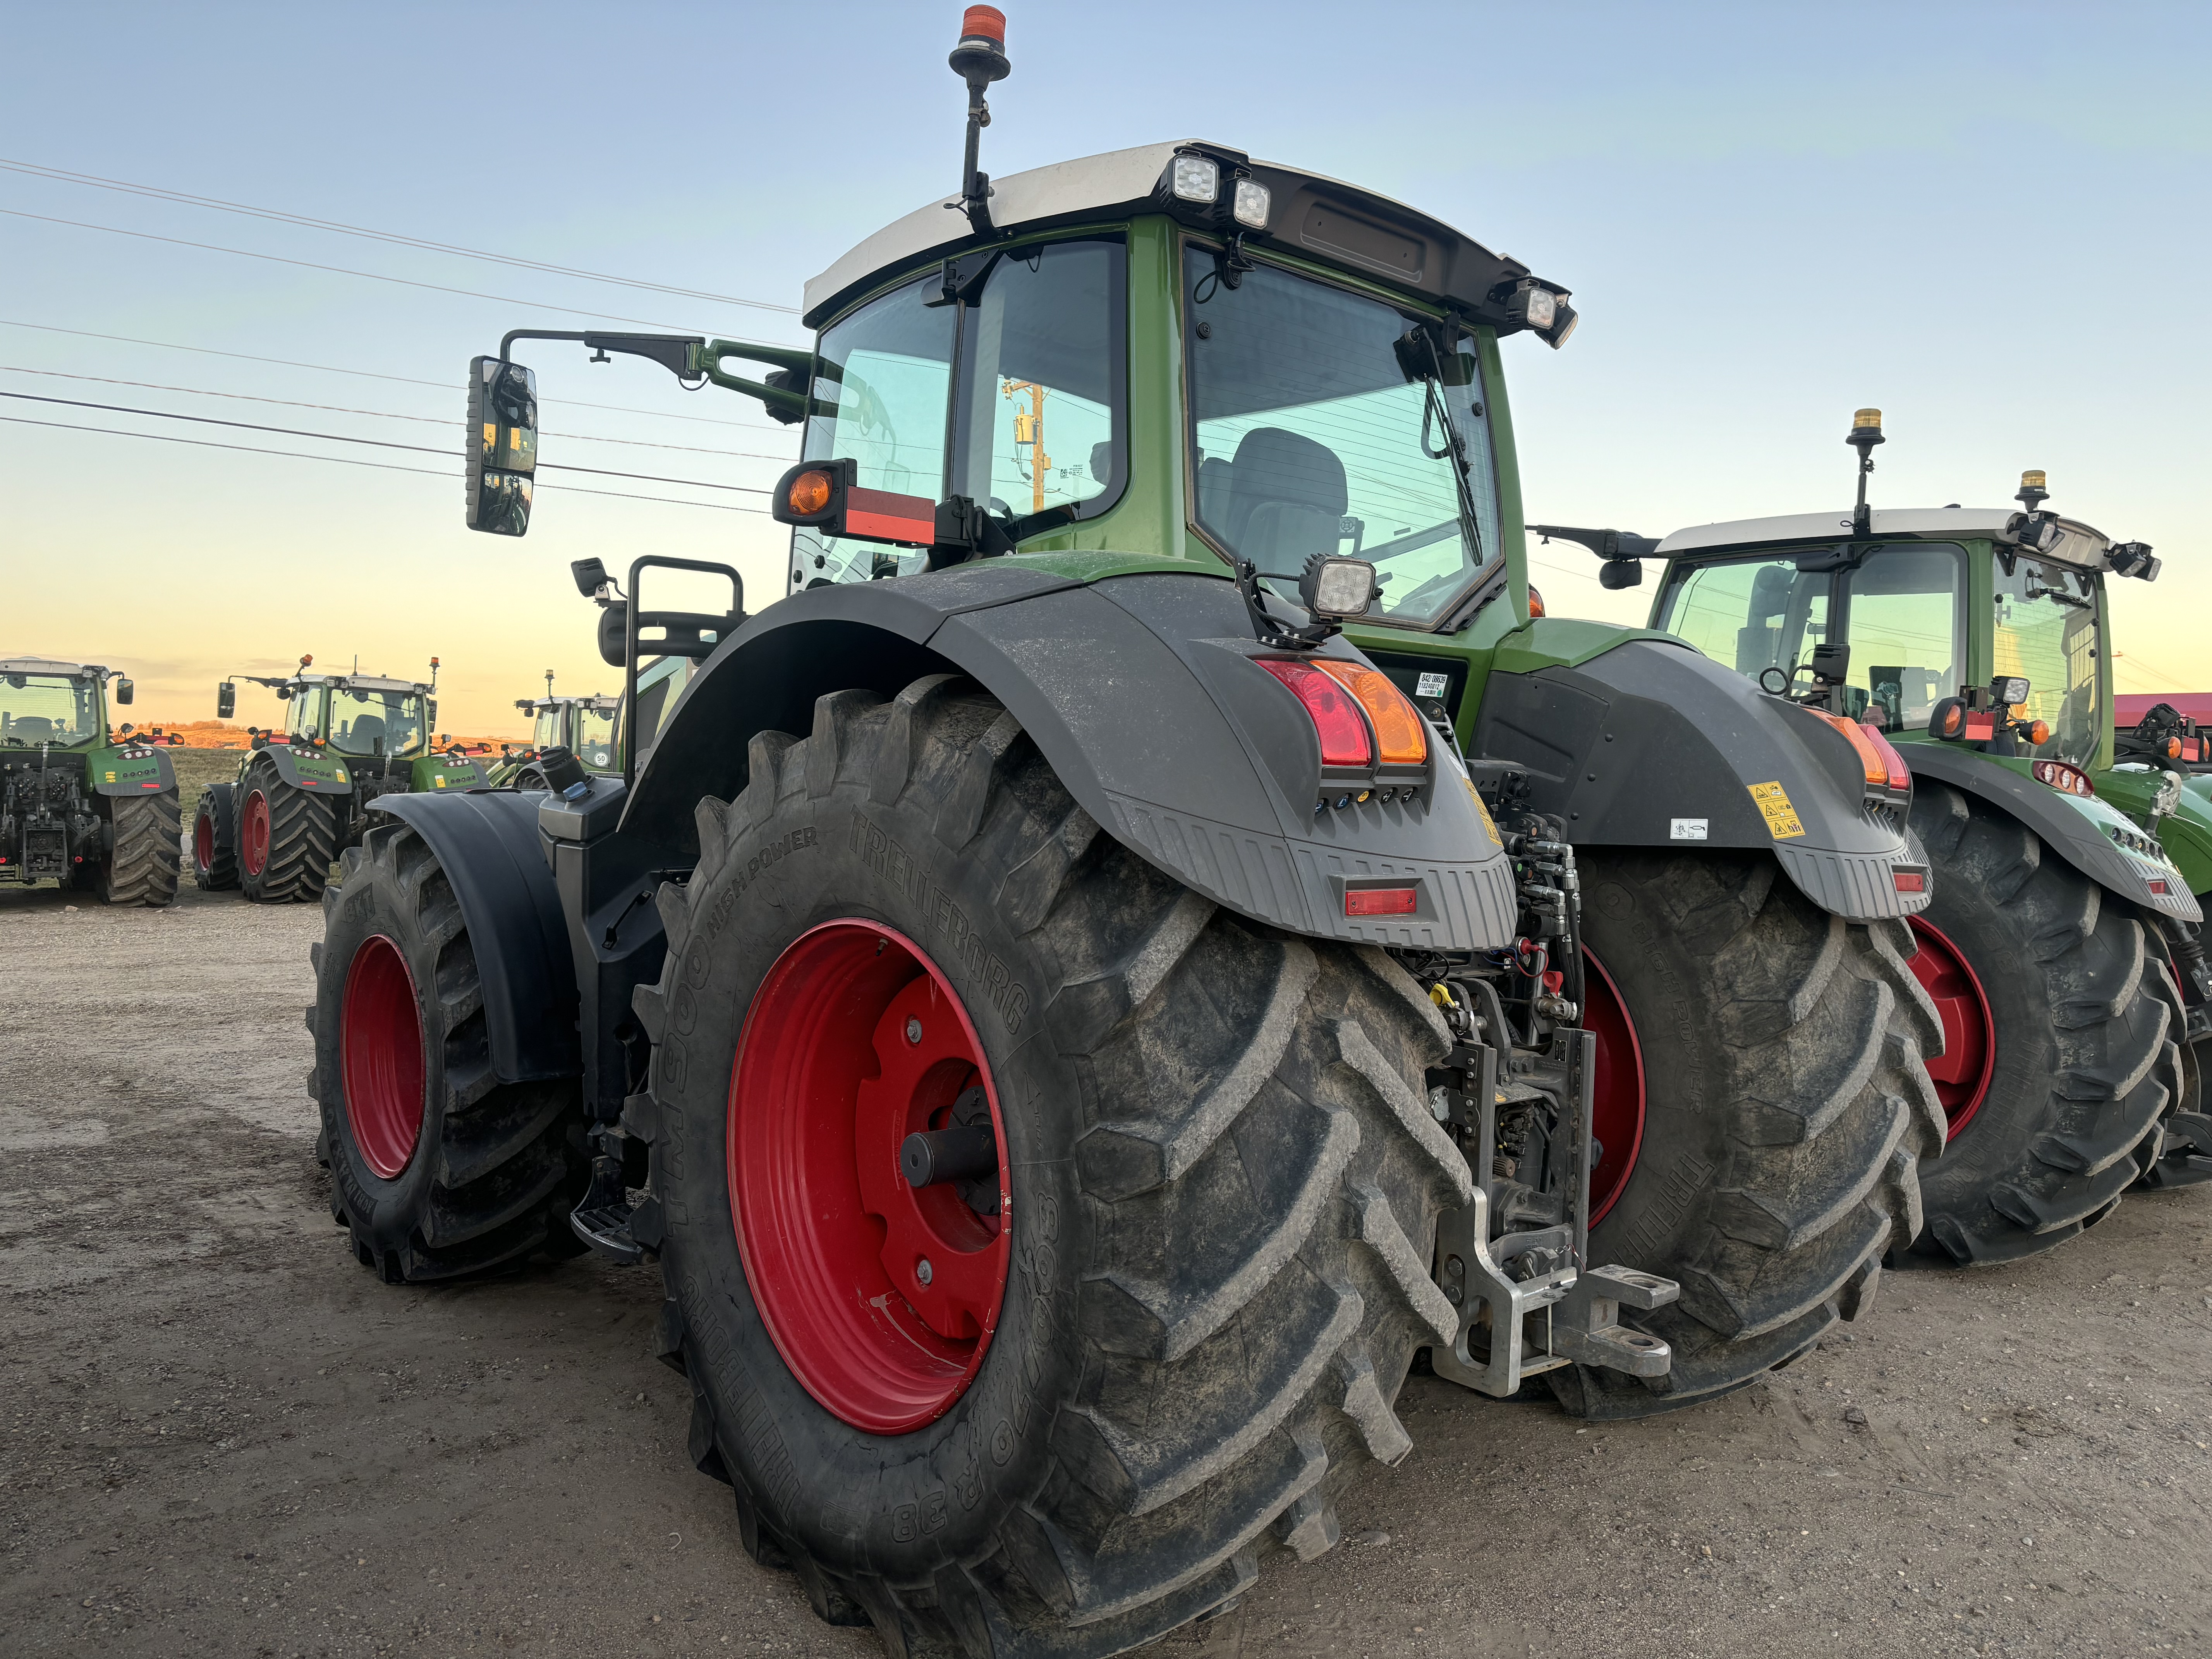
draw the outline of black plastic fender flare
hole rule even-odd
[[[1936,741],[1902,745],[1901,751],[1916,773],[1942,782],[2011,814],[2075,869],[2131,904],[2188,922],[2202,921],[2202,909],[2178,870],[2158,878],[2148,862],[2130,858],[2065,797],[2053,788],[1990,763],[1979,751]],[[2156,878],[2166,882],[2165,893],[2153,892],[2150,884]]]
[[[422,836],[443,867],[459,903],[477,963],[492,1066],[501,1082],[572,1077],[582,1070],[576,1023],[579,1001],[567,925],[538,828],[538,809],[544,795],[487,791],[480,793],[391,793],[374,797],[368,810],[396,817]]]
[[[1772,851],[1795,883],[1822,908],[1855,921],[1905,916],[1927,907],[1929,893],[1897,891],[1893,866],[1926,866],[1906,828],[1906,805],[1876,817],[1866,810],[1863,765],[1850,742],[1808,712],[1773,696],[1684,643],[1631,638],[1573,668],[1550,665],[1528,673],[1492,672],[1485,685],[1471,753],[1517,763],[1530,772],[1532,805],[1568,819],[1568,839],[1576,845],[1721,848]],[[1802,834],[1777,834],[1752,787],[1778,784]]]
[[[722,643],[684,688],[641,769],[622,826],[661,844],[671,864],[696,860],[695,805],[703,793],[733,798],[744,784],[747,742],[759,731],[811,732],[818,696],[853,687],[890,696],[921,676],[945,671],[967,675],[1006,707],[1085,811],[1131,850],[1219,904],[1286,931],[1351,942],[1452,950],[1503,947],[1513,938],[1516,907],[1510,869],[1455,758],[1439,754],[1422,805],[1316,809],[1321,759],[1313,726],[1296,700],[1250,660],[1263,652],[1232,583],[1200,569],[1118,575],[1088,583],[1002,559],[890,581],[822,586],[792,596],[754,617]],[[1346,881],[1416,881],[1422,908],[1413,916],[1353,920],[1344,915]],[[1357,659],[1348,642],[1334,640],[1328,653]]]

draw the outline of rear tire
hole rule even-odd
[[[236,835],[235,784],[220,781],[206,787],[196,807],[193,841],[194,880],[203,891],[230,890],[238,888],[240,878]]]
[[[112,828],[112,847],[103,855],[99,870],[98,890],[104,902],[119,906],[163,907],[173,902],[179,883],[180,857],[180,809],[174,785],[154,794],[105,798],[105,814]]]
[[[345,880],[325,893],[325,939],[313,948],[318,999],[307,1012],[317,1054],[309,1085],[321,1110],[321,1149],[331,1167],[332,1218],[349,1229],[356,1257],[389,1283],[417,1283],[483,1272],[541,1253],[565,1258],[582,1250],[567,1221],[588,1179],[580,1083],[576,1079],[501,1085],[492,1069],[476,953],[451,884],[427,843],[410,828],[392,823],[371,828],[362,848],[345,853]]]
[[[1577,848],[1584,892],[1583,935],[1620,990],[1643,1052],[1646,1106],[1642,1144],[1618,1199],[1591,1234],[1591,1257],[1675,1278],[1683,1288],[1678,1304],[1623,1320],[1672,1344],[1674,1360],[1662,1394],[1620,1372],[1577,1366],[1547,1374],[1554,1392],[1571,1413],[1605,1419],[1640,1416],[1728,1393],[1801,1353],[1839,1318],[1855,1318],[1873,1297],[1886,1252],[1905,1246],[1920,1227],[1917,1163],[1941,1145],[1942,1119],[1922,1056],[1938,1042],[1935,1010],[1906,966],[1904,923],[1850,924],[1814,906],[1765,854]]]
[[[699,805],[700,861],[687,886],[662,889],[671,950],[660,986],[639,992],[637,1011],[656,1042],[651,1071],[652,1194],[639,1236],[663,1250],[662,1350],[692,1382],[694,1462],[735,1489],[743,1540],[757,1559],[795,1571],[818,1614],[834,1623],[872,1622],[894,1655],[1065,1656],[1120,1653],[1220,1607],[1252,1583],[1262,1552],[1285,1547],[1310,1559],[1338,1540],[1332,1494],[1353,1470],[1411,1449],[1392,1405],[1415,1349],[1449,1337],[1456,1323],[1427,1272],[1437,1213],[1469,1196],[1468,1169],[1425,1108],[1422,1078],[1449,1036],[1419,988],[1380,952],[1313,943],[1237,919],[1125,851],[1076,805],[1011,714],[963,680],[921,678],[889,704],[859,690],[820,699],[811,737],[756,736],[743,795]],[[732,1068],[747,1011],[772,965],[817,923],[850,916],[899,933],[931,957],[969,1015],[1000,1104],[1012,1253],[994,1334],[969,1382],[921,1428],[871,1434],[823,1406],[779,1350],[750,1287],[729,1188]]]
[[[259,757],[251,763],[239,786],[238,838],[240,889],[249,901],[269,903],[312,901],[321,896],[337,850],[337,800],[318,798],[283,781],[273,761]]]
[[[2149,932],[2128,905],[2057,858],[2018,819],[1946,785],[1924,781],[1917,789],[1911,819],[1932,861],[1934,898],[1924,915],[1973,975],[1988,1012],[1989,1075],[1977,1098],[1954,1092],[1960,1129],[1922,1174],[1929,1228],[1916,1250],[1959,1265],[2011,1260],[2054,1247],[2100,1221],[2156,1163],[2161,1121],[2180,1100],[2179,998]]]

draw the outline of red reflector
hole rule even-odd
[[[1417,910],[1417,892],[1413,887],[1355,889],[1347,890],[1345,896],[1345,913],[1347,917],[1414,915]]]
[[[1927,872],[1893,866],[1893,879],[1894,890],[1901,893],[1922,893],[1927,891]]]
[[[2166,895],[2168,890],[2167,883],[2162,878],[2153,878],[2148,881],[2149,890],[2155,895]]]
[[[920,546],[933,545],[935,538],[935,503],[928,498],[854,487],[847,491],[843,528],[846,534]]]
[[[2183,740],[2183,758],[2191,762],[2199,762],[2204,758],[2203,745],[2200,739],[2191,738]]]
[[[1297,696],[1317,730],[1324,766],[1365,768],[1372,764],[1372,750],[1366,724],[1352,694],[1334,678],[1304,662],[1284,659],[1260,659],[1257,665],[1275,677]]]
[[[1968,713],[1966,722],[1966,738],[1969,740],[1988,740],[1993,738],[1995,728],[1995,716],[1989,713]]]

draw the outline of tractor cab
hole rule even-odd
[[[227,720],[236,713],[236,680],[268,687],[286,706],[283,732],[252,729],[252,747],[277,743],[301,750],[318,750],[361,763],[372,773],[404,768],[433,754],[438,659],[431,659],[431,680],[415,682],[352,673],[312,672],[313,655],[302,655],[297,672],[287,676],[234,675],[217,686],[217,714]]]
[[[556,746],[568,750],[587,773],[617,774],[622,770],[616,736],[621,700],[611,696],[554,696],[550,691],[544,697],[516,700],[515,708],[532,716],[532,731],[529,743],[522,747],[521,758],[535,757]]]

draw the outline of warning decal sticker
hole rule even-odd
[[[1498,832],[1490,814],[1471,780],[1462,773],[1462,778],[1489,838],[1494,846],[1503,848]]]
[[[1806,833],[1782,784],[1778,781],[1747,786],[1751,796],[1760,811],[1773,838],[1778,840],[1799,837]]]

